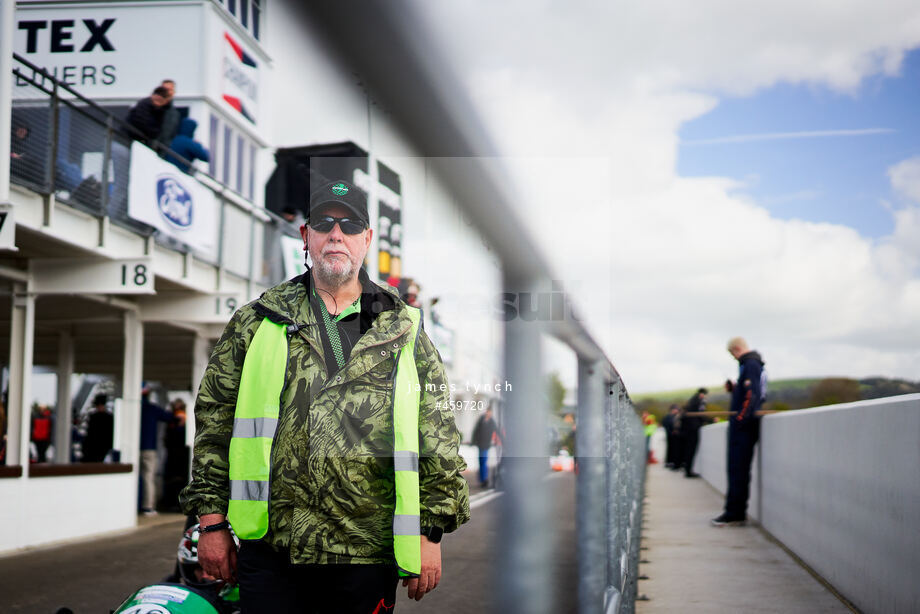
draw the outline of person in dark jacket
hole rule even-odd
[[[111,449],[113,444],[114,418],[107,408],[107,395],[99,394],[94,399],[94,410],[88,418],[87,433],[82,445],[83,455],[82,462],[103,462]]]
[[[765,363],[758,352],[750,350],[746,341],[739,336],[729,340],[727,349],[739,363],[739,374],[737,382],[733,385],[730,410],[734,413],[729,417],[728,438],[728,486],[723,514],[712,520],[714,526],[737,525],[744,524],[749,494],[754,447],[759,437],[760,419],[757,415],[766,397],[766,373],[764,369]]]
[[[44,186],[46,179],[46,168],[49,151],[42,139],[36,138],[27,122],[14,116],[12,123],[12,127],[10,147],[10,173],[12,177],[24,180],[36,186]]]
[[[190,163],[197,159],[202,160],[206,162],[210,160],[209,151],[194,139],[194,133],[197,127],[197,122],[190,118],[184,118],[181,122],[179,128],[179,132],[169,145],[170,148],[177,156],[171,153],[167,154],[165,159],[177,167],[184,172],[188,173],[191,167]]]
[[[681,430],[683,438],[682,452],[683,456],[682,462],[685,472],[685,477],[690,478],[700,477],[693,469],[693,464],[699,441],[699,430],[702,425],[702,419],[693,415],[706,409],[706,396],[709,392],[704,388],[700,388],[688,401],[684,407]]]
[[[681,455],[678,447],[676,423],[680,409],[678,405],[672,404],[669,409],[669,413],[662,419],[661,425],[664,429],[666,434],[666,445],[665,468],[673,469],[680,464]]]
[[[163,119],[157,141],[163,145],[168,147],[174,138],[178,135],[182,116],[179,110],[174,106],[175,86],[175,80],[167,79],[162,81],[161,86],[167,90],[167,101],[163,108]]]
[[[150,396],[151,389],[145,384],[142,390],[140,448],[141,504],[141,513],[149,516],[156,515],[156,476],[159,463],[159,459],[157,442],[158,426],[160,422],[169,423],[174,420],[174,415],[151,401]]]
[[[182,399],[175,399],[171,404],[171,412],[174,419],[167,424],[163,440],[166,451],[166,458],[163,471],[163,492],[161,502],[162,507],[169,511],[182,511],[179,507],[179,494],[182,488],[188,483],[189,475],[189,448],[186,442],[186,405]]]
[[[138,101],[128,112],[127,123],[137,131],[129,135],[132,139],[144,141],[153,146],[161,132],[164,119],[166,105],[169,101],[169,89],[159,85],[153,92],[151,96]]]
[[[479,449],[479,472],[480,486],[486,487],[488,483],[488,453],[491,446],[493,438],[497,433],[497,427],[492,417],[492,409],[486,409],[484,414],[480,417],[475,426],[472,436],[472,443]]]

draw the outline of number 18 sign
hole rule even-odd
[[[119,260],[61,259],[37,259],[32,261],[31,266],[34,281],[33,290],[39,294],[155,294],[154,283],[154,275],[150,260],[145,258]]]

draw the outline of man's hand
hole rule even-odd
[[[230,584],[236,584],[237,552],[235,543],[228,529],[206,533],[199,533],[198,552],[199,563],[206,574]],[[206,527],[224,521],[225,517],[221,514],[210,514],[200,517],[200,526]]]
[[[408,586],[408,597],[417,601],[421,600],[424,595],[432,590],[439,584],[441,577],[441,556],[440,543],[436,544],[431,542],[425,537],[421,537],[421,572],[419,578],[407,578],[403,580],[403,586]]]

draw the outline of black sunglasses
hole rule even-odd
[[[325,233],[331,232],[337,222],[342,232],[347,235],[354,235],[363,232],[367,227],[364,221],[350,218],[338,218],[325,215],[313,218],[308,222],[309,226],[314,230],[318,232]]]

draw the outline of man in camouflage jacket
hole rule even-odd
[[[263,318],[296,327],[296,332],[288,335],[287,365],[271,459],[268,532],[262,540],[243,541],[238,560],[228,531],[203,532],[198,553],[205,572],[231,582],[239,576],[243,611],[299,611],[294,604],[317,603],[308,586],[328,597],[330,611],[350,611],[335,584],[366,586],[373,611],[380,578],[328,576],[330,570],[384,569],[382,613],[394,605],[396,582],[392,529],[395,502],[392,399],[397,350],[406,343],[411,324],[404,302],[372,282],[360,267],[370,242],[371,229],[348,235],[349,220],[367,223],[366,202],[361,191],[344,181],[324,186],[311,198],[310,225],[325,216],[327,233],[305,226],[300,229],[315,266],[301,276],[274,287],[235,313],[214,350],[200,387],[195,407],[196,431],[192,481],[182,494],[185,512],[200,515],[202,527],[216,526],[225,520],[229,501],[228,453],[243,362],[250,343]],[[447,534],[469,519],[468,487],[460,473],[467,467],[458,453],[460,437],[449,408],[449,387],[439,354],[422,329],[416,344],[416,362],[421,390],[419,413],[419,482],[421,527],[437,527]],[[440,545],[422,536],[422,575],[404,582],[410,598],[420,599],[440,581]],[[341,368],[336,364],[322,314],[321,301],[332,318],[344,311],[342,305],[361,305],[339,325],[347,358]],[[294,593],[275,598],[287,589],[271,585],[277,575]],[[348,197],[334,196],[345,189]]]

